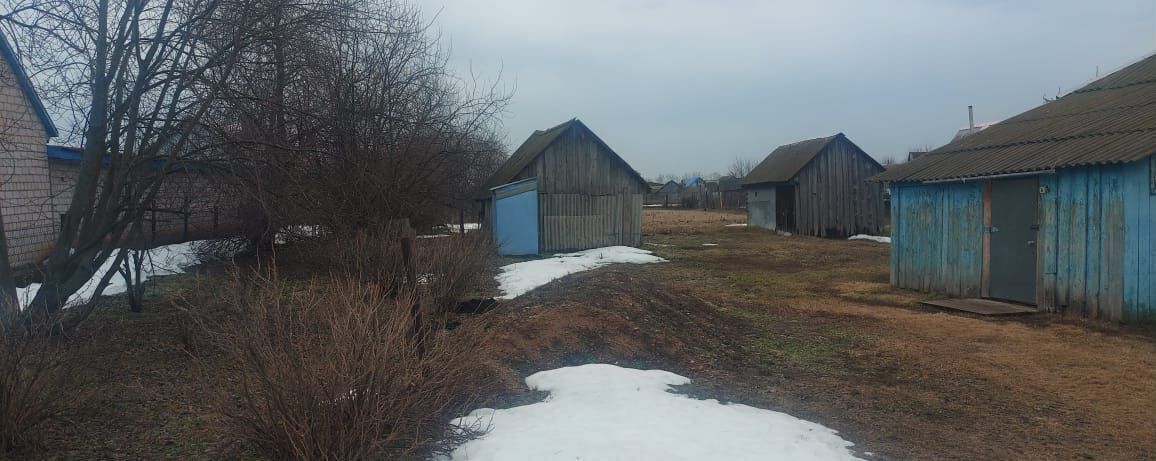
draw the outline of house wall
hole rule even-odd
[[[766,185],[762,185],[746,189],[747,195],[748,225],[772,230],[776,230],[776,201],[775,203],[776,189],[774,186]]]
[[[240,215],[235,193],[230,193],[228,185],[213,181],[211,177],[197,173],[173,173],[166,178],[152,206],[153,210],[145,212],[142,235],[126,235],[126,245],[134,247],[149,247],[199,239],[218,238],[239,235],[244,217]],[[48,176],[51,187],[51,202],[55,219],[52,223],[53,230],[59,230],[59,216],[67,211],[75,185],[79,177],[80,162],[54,159],[50,159]]]
[[[1156,320],[1156,250],[1151,242],[1156,235],[1156,203],[1150,189],[1150,162],[1146,160],[1122,165],[1094,166],[1060,170],[1057,174],[1040,176],[1040,185],[1048,190],[1040,196],[1040,232],[1038,236],[1038,262],[1037,303],[1043,309],[1117,321]]]
[[[48,135],[19,84],[10,62],[0,58],[0,208],[8,241],[10,262],[15,267],[35,263],[47,254],[54,236],[53,229],[57,218],[53,217],[49,190],[46,146]]]
[[[840,137],[830,143],[824,151],[813,158],[794,178],[797,185],[795,215],[796,219],[795,228],[785,230],[801,234],[828,237],[844,237],[861,233],[876,235],[882,233],[884,226],[883,187],[879,182],[867,182],[868,178],[881,172],[882,168],[846,139]]]
[[[535,177],[539,179],[540,226],[541,252],[569,251],[616,245],[641,246],[642,201],[649,187],[636,179],[623,164],[612,157],[593,136],[584,130],[572,127],[561,135],[512,180],[517,180]]]
[[[1040,194],[1037,242],[1037,306],[1043,310],[1117,321],[1134,322],[1156,320],[1156,197],[1152,192],[1152,162],[1146,160],[1127,164],[1073,168],[1039,176],[1039,185],[1047,191]],[[984,296],[984,182],[960,183],[892,185],[892,230],[891,279],[893,286],[962,297]]]
[[[960,297],[977,297],[981,296],[983,235],[983,191],[981,182],[968,183],[892,185],[891,192],[891,282],[893,286]]]

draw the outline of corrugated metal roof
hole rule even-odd
[[[647,184],[646,180],[577,118],[568,121],[543,131],[535,131],[510,157],[485,184],[483,190],[487,191],[491,188],[508,183],[520,172],[534,161],[551,144],[571,127],[578,127],[585,130],[617,160],[643,185]],[[487,193],[478,197],[488,197]]]
[[[741,190],[741,179],[730,175],[720,177],[718,181],[720,190],[725,191]]]
[[[813,158],[824,149],[831,140],[844,135],[840,133],[832,136],[807,140],[780,146],[773,151],[748,174],[743,178],[742,185],[748,185],[767,183],[773,183],[788,182]]]
[[[872,178],[881,181],[903,182],[951,179],[1049,170],[1075,166],[1132,162],[1156,154],[1156,55],[1153,55],[1058,99],[991,126],[975,134],[954,140],[922,157],[890,169]]]

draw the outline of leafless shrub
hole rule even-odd
[[[224,239],[205,240],[196,242],[191,248],[195,258],[199,263],[222,262],[231,262],[236,255],[252,250],[251,243],[247,239],[241,238],[226,238]]]
[[[485,384],[484,371],[471,355],[481,340],[480,332],[466,325],[452,331],[414,328],[410,307],[422,296],[411,289],[395,293],[376,283],[351,277],[320,278],[307,282],[289,282],[269,274],[229,288],[229,319],[209,328],[229,368],[225,373],[234,383],[220,388],[215,404],[234,432],[276,459],[319,460],[350,460],[421,457],[444,451],[468,434],[448,423],[453,415],[466,411]]]
[[[482,231],[474,231],[462,236],[456,236],[434,239],[429,239],[418,246],[416,261],[416,271],[421,276],[420,284],[429,305],[434,306],[435,314],[443,314],[453,307],[463,298],[479,287],[487,277],[486,266],[494,250],[490,236]]]
[[[39,444],[43,426],[51,421],[64,417],[83,403],[89,393],[90,385],[83,377],[83,367],[65,338],[51,336],[45,333],[36,335],[20,334],[7,334],[0,328],[0,454],[14,450],[35,449]],[[46,332],[52,328],[42,328],[34,331]]]
[[[295,266],[309,278],[288,278],[275,267],[254,273],[237,273],[225,290],[193,290],[194,298],[184,301],[187,316],[186,346],[214,371],[205,373],[206,387],[215,391],[214,405],[228,422],[228,429],[276,459],[341,459],[422,458],[445,450],[472,433],[447,424],[454,417],[468,410],[477,397],[487,394],[488,370],[473,354],[485,343],[486,334],[481,321],[461,325],[451,331],[443,328],[442,315],[478,284],[490,251],[489,240],[482,232],[432,239],[405,239],[410,250],[403,250],[403,229],[360,232],[339,238],[330,234],[298,243],[275,263]]]

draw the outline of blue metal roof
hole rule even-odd
[[[71,147],[55,145],[48,145],[46,148],[48,157],[51,159],[69,161],[81,161],[83,157],[82,149],[75,147]]]
[[[49,137],[57,137],[59,133],[38,96],[27,75],[20,60],[11,47],[7,39],[1,31],[0,33],[0,52],[9,63],[12,68],[17,81],[30,103],[34,111],[38,117]]]

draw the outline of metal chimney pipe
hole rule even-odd
[[[969,104],[968,108],[969,118],[969,129],[973,129],[975,128],[973,106]]]

